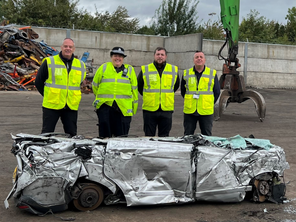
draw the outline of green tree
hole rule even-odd
[[[109,26],[108,25],[108,22],[111,16],[109,12],[107,11],[99,14],[96,7],[96,11],[94,16],[85,10],[80,12],[75,19],[76,20],[75,27],[77,29],[91,30],[102,31],[106,31],[109,29],[105,27]]]
[[[217,20],[216,21],[212,21],[210,18],[207,22],[205,22],[201,25],[200,25],[196,31],[198,33],[203,33],[203,38],[208,39],[222,40],[225,39],[224,33],[223,26],[221,22]]]
[[[269,43],[284,44],[290,44],[293,43],[289,41],[286,31],[286,26],[277,22],[273,21],[272,20],[269,24],[274,33],[274,39]]]
[[[67,28],[71,27],[74,21],[74,17],[79,11],[77,7],[79,0],[72,1],[68,0],[4,0],[2,7],[4,13],[4,17],[10,21],[10,23],[13,23],[21,25],[35,25],[39,26],[60,27]]]
[[[243,19],[239,27],[239,40],[242,41],[258,42],[260,43],[273,42],[275,38],[275,32],[274,27],[270,21],[268,20],[263,16],[259,16],[259,12],[255,10],[251,10],[251,11],[247,16],[247,18],[243,18]]]
[[[286,30],[287,36],[289,41],[293,43],[296,43],[296,7],[292,7],[291,10],[289,7],[288,12],[288,13],[285,18],[287,21]]]
[[[135,33],[139,28],[139,19],[137,18],[133,18],[128,15],[128,12],[126,8],[121,6],[117,6],[119,7],[112,13],[108,22],[107,28],[110,29],[107,31],[126,33]]]
[[[275,36],[276,38],[280,38],[284,36],[286,32],[286,26],[278,23],[279,22],[273,22],[275,32]]]
[[[135,33],[139,28],[139,19],[130,17],[126,8],[120,6],[112,13],[107,12],[99,13],[96,8],[95,16],[83,9],[78,9],[79,0],[3,0],[2,8],[4,12],[4,17],[12,23],[23,25],[30,25],[63,28],[72,28],[90,30],[115,32],[130,33]]]
[[[128,33],[135,33],[139,28],[139,19],[130,17],[126,8],[121,6],[117,6],[119,7],[112,13],[110,13],[107,11],[100,13],[96,10],[95,15],[93,16],[86,11],[81,12],[76,19],[75,27],[78,29],[94,30],[101,31],[113,32]]]
[[[198,0],[163,0],[161,5],[156,11],[153,20],[152,27],[155,29],[155,33],[159,34],[163,36],[169,36],[182,35],[196,32],[197,26],[197,18],[198,20],[197,11],[197,6],[199,2]]]
[[[135,32],[135,34],[139,34],[150,35],[155,35],[156,33],[155,34],[155,29],[153,27],[149,27],[146,25],[143,26]]]
[[[2,21],[4,15],[3,12],[2,6],[4,2],[4,0],[0,0],[0,17]]]

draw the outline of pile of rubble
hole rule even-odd
[[[41,41],[35,41],[40,36],[32,30],[30,26],[18,28],[9,25],[7,26],[0,26],[0,90],[31,90],[35,89],[34,84],[35,78],[42,61],[46,57],[58,54],[59,52],[55,49],[53,47],[49,47],[45,42]]]
[[[16,28],[12,25],[5,26],[0,26],[0,91],[3,90],[7,91],[10,90],[34,90],[36,89],[34,84],[38,70],[44,58],[50,56],[57,55],[59,51],[49,46],[43,41],[37,41],[39,35],[32,30],[30,26]],[[88,74],[93,72],[92,60],[87,60],[90,53],[85,53],[80,60],[85,60]],[[91,92],[91,86],[92,78],[87,78],[83,83],[81,88],[83,93],[87,93]]]

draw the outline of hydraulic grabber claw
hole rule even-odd
[[[229,66],[226,64],[224,64],[223,69],[223,73],[219,80],[220,82],[221,92],[219,97],[215,104],[214,109],[214,120],[218,120],[226,109],[229,103],[234,102],[241,103],[249,99],[253,101],[255,105],[256,111],[261,122],[264,120],[266,111],[266,104],[264,99],[262,95],[256,91],[250,89],[246,90],[243,76],[239,75],[239,72],[235,70],[238,67]]]
[[[248,89],[240,94],[240,95],[242,102],[236,101],[240,103],[250,99],[254,102],[256,111],[259,118],[262,123],[264,119],[266,111],[266,104],[264,99],[262,95],[254,90]],[[228,90],[221,90],[221,94],[220,94],[219,98],[215,104],[214,109],[215,110],[214,115],[214,119],[217,121],[221,116],[226,109],[229,103],[232,102],[233,98],[231,98],[232,93]]]
[[[243,95],[244,101],[248,99],[250,99],[254,102],[257,114],[262,123],[265,117],[266,109],[266,104],[264,99],[262,95],[256,91],[249,89],[243,93]]]
[[[240,0],[220,0],[221,12],[221,21],[226,34],[226,39],[220,50],[219,49],[218,58],[220,60],[224,60],[225,62],[220,80],[220,87],[222,91],[219,98],[216,102],[214,109],[214,117],[217,121],[226,109],[227,105],[232,102],[241,103],[251,98],[255,104],[256,110],[261,122],[265,118],[266,106],[264,99],[258,92],[251,90],[246,90],[243,76],[239,75],[239,71],[236,70],[241,66],[237,57],[239,48],[238,43],[239,38],[238,34],[239,30],[239,10]],[[228,46],[228,52],[227,57],[222,56],[222,52],[226,45]]]
[[[221,90],[220,96],[219,97],[214,106],[214,120],[216,120],[217,121],[226,109],[227,106],[229,102],[230,94],[228,90]]]

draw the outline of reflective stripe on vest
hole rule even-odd
[[[154,64],[152,63],[142,67],[143,77],[144,82],[143,95],[143,102],[142,109],[150,111],[156,111],[160,106],[163,111],[174,111],[174,86],[178,76],[178,67],[167,63],[165,67],[161,76],[159,74]]]
[[[81,98],[81,94],[80,85],[83,81],[86,74],[86,70],[85,66],[83,62],[75,58],[73,59],[71,69],[69,73],[64,63],[60,57],[58,55],[49,57],[43,59],[47,61],[48,71],[48,78],[45,82],[43,102],[43,107],[51,109],[60,109],[64,108],[66,104],[72,110],[78,110],[79,105]]]
[[[186,82],[186,92],[184,98],[184,113],[189,114],[193,113],[196,111],[201,115],[209,115],[213,114],[214,110],[214,95],[213,90],[215,74],[213,69],[206,67],[205,70],[200,78],[197,84],[197,78],[193,69],[193,68],[184,71],[183,77]]]
[[[210,75],[204,75],[208,77],[206,78],[209,78],[208,89],[207,91],[191,91],[187,90],[186,93],[187,94],[205,95],[212,95],[213,93],[213,91],[211,91],[211,86],[212,80],[213,80],[215,76],[213,75],[213,71],[214,70],[210,69]],[[189,69],[185,71],[187,72],[185,73],[189,73],[184,78],[185,81],[186,79],[186,86],[188,90],[189,88],[189,78],[197,78],[194,72],[194,74],[189,74],[190,73],[190,69]],[[202,74],[201,79],[203,76]]]
[[[133,116],[133,103],[136,103],[136,101],[133,101],[133,94],[132,90],[137,89],[137,86],[132,86],[132,78],[136,80],[136,76],[133,69],[130,65],[125,64],[124,67],[127,71],[126,76],[122,75],[124,71],[117,73],[112,63],[108,62],[103,64],[101,68],[99,73],[96,73],[100,76],[99,82],[93,82],[92,85],[98,88],[96,92],[96,98],[93,104],[98,110],[102,104],[106,104],[110,106],[113,104],[113,101],[117,101],[116,102],[121,111],[124,116]]]
[[[106,94],[98,94],[98,97],[103,98],[114,98],[115,97],[117,99],[128,99],[132,98],[132,95],[128,96],[130,95],[120,95]]]
[[[149,65],[146,65],[145,68],[145,72],[143,74],[146,78],[148,89],[143,89],[143,92],[154,92],[158,93],[160,92],[160,89],[151,89],[150,78],[149,80],[149,75],[151,75],[160,74],[156,71],[150,71],[149,73]],[[170,89],[162,89],[161,92],[167,93],[172,92],[174,92],[174,84],[175,80],[177,77],[177,73],[175,71],[175,67],[174,65],[170,65],[172,66],[172,72],[167,71],[163,71],[162,75],[163,74],[169,74],[173,76],[172,83],[172,88]]]
[[[110,82],[108,83],[113,82],[115,82],[115,79],[111,78],[113,79],[102,79],[100,83],[98,84],[93,82],[92,84],[96,86],[97,88],[101,83],[105,83]],[[126,79],[128,80],[123,79],[119,79],[116,81],[122,83],[126,83],[130,84],[130,80]],[[106,62],[103,66],[103,73],[105,73],[107,66]],[[127,72],[131,73],[132,72],[132,68],[130,67],[128,67],[129,71]]]
[[[59,65],[55,64],[54,57],[50,57],[51,64],[48,64],[48,67],[51,68],[52,71],[51,74],[52,83],[45,83],[45,87],[46,86],[53,88],[63,89],[67,89],[67,86],[63,85],[57,85],[55,79],[55,69],[58,68],[65,68],[65,66],[63,65]],[[84,73],[86,72],[86,68],[85,70],[83,62],[79,60],[81,65],[81,67],[77,67],[73,66],[72,65],[71,70],[74,70],[81,71],[82,75],[81,76],[81,82],[83,82],[84,78]],[[68,89],[71,90],[80,90],[80,86],[78,87],[69,86]]]

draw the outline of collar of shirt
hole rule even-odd
[[[156,68],[159,69],[164,69],[164,68],[166,65],[166,60],[164,63],[160,64],[159,64],[154,61],[153,63]]]
[[[114,68],[116,71],[118,73],[124,70],[125,66],[124,68],[124,64],[121,65],[123,66],[116,68],[118,67],[114,67]]]
[[[155,60],[153,63],[157,70],[161,78],[164,69],[166,65],[166,62],[162,63],[161,65],[156,63]]]
[[[193,71],[194,69],[195,74],[197,77],[198,83],[201,76],[205,69],[205,65],[204,67],[202,71],[203,72],[198,72],[195,68],[195,66],[193,66]]]
[[[61,51],[59,54],[59,55],[61,59],[64,63],[67,69],[68,73],[72,70],[71,69],[72,62],[74,58],[74,54],[71,55],[73,56],[69,59],[68,59],[64,57],[63,56]]]
[[[74,54],[71,55],[73,56],[69,59],[68,59],[64,57],[63,56],[61,51],[59,54],[59,55],[61,59],[64,63],[71,62],[72,62],[72,61],[74,58]]]

